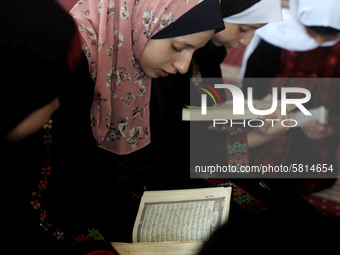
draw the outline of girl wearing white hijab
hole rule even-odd
[[[340,41],[340,20],[338,10],[338,6],[339,2],[336,0],[327,0],[323,1],[315,0],[290,0],[289,9],[285,8],[283,10],[283,21],[272,23],[256,31],[255,36],[247,48],[244,57],[242,65],[242,76],[245,76],[246,66],[248,59],[255,49],[259,45],[260,39],[274,46],[290,51],[309,51],[321,47],[329,47],[334,45]]]
[[[332,231],[339,231],[339,225],[337,221],[333,221],[317,212],[311,205],[293,191],[287,188],[287,179],[283,180],[284,189],[278,188],[274,185],[268,185],[267,178],[264,182],[255,178],[250,179],[231,180],[234,184],[234,194],[240,192],[239,187],[245,188],[251,195],[245,193],[240,196],[237,202],[243,206],[251,206],[256,207],[258,199],[265,204],[266,208],[262,207],[262,211],[249,214],[242,214],[243,211],[236,211],[237,207],[231,207],[232,211],[231,216],[226,225],[216,231],[214,235],[204,246],[198,255],[215,254],[222,254],[227,248],[229,252],[245,253],[253,253],[255,249],[260,247],[270,250],[271,247],[280,247],[281,252],[291,253],[293,248],[295,252],[311,252],[317,249],[323,248],[325,243],[327,243],[327,248],[331,250],[336,247],[337,241],[335,236]],[[285,46],[298,37],[283,29],[277,29],[275,40]],[[315,9],[312,4],[313,9],[325,18],[331,17],[323,11],[330,1],[312,0],[299,1],[304,2],[304,6],[309,3],[319,2]],[[265,50],[253,67],[267,71],[271,68],[271,63],[264,66],[263,59],[268,56],[269,60],[274,57]],[[230,155],[234,156],[236,162],[242,164],[249,164],[247,154],[237,153],[231,151]],[[235,142],[241,143],[240,150],[250,148],[242,145],[245,144],[241,133],[237,133],[234,137]],[[326,233],[320,237],[322,240],[311,242],[311,233]],[[276,26],[276,23],[271,23],[256,31],[255,35],[270,26]],[[336,64],[339,70],[339,62],[332,57],[329,62]],[[338,6],[332,7],[334,13],[338,13]],[[221,183],[223,179],[216,179],[215,183]],[[301,47],[306,47],[308,44],[297,44]],[[260,151],[262,147],[257,147],[255,152]],[[271,151],[267,150],[269,160]],[[281,34],[286,34],[286,38],[282,38]],[[339,4],[338,0],[334,0],[333,3]],[[276,144],[280,145],[280,141],[275,140]],[[248,197],[251,202],[244,202]],[[312,23],[306,23],[306,25],[317,25]],[[249,150],[253,156],[255,151]],[[231,244],[233,245],[226,245],[226,240]],[[282,143],[284,148],[288,144]],[[318,63],[318,61],[313,61],[310,63]],[[305,149],[310,149],[304,144]],[[226,25],[226,33],[229,27]],[[322,150],[327,154],[328,150]],[[268,33],[268,37],[273,34]],[[299,163],[297,159],[294,163]],[[289,232],[289,238],[286,237]],[[268,9],[270,13],[272,9]],[[238,151],[236,147],[234,151]]]
[[[209,77],[222,77],[220,66],[227,54],[225,48],[237,48],[241,45],[245,46],[249,44],[256,30],[268,23],[282,20],[281,1],[279,0],[221,0],[220,5],[225,27],[225,30],[215,34],[209,43],[203,48],[198,50],[194,55],[195,64],[199,65],[195,67],[196,70],[200,70],[202,77],[206,78]]]
[[[259,27],[269,22],[278,21],[282,19],[281,0],[221,0],[220,7],[224,22],[226,33],[219,32],[203,47],[194,53],[192,69],[186,75],[177,75],[153,80],[151,100],[151,129],[153,132],[152,143],[158,148],[162,148],[162,150],[156,148],[160,162],[170,162],[169,157],[176,158],[175,165],[167,164],[173,176],[182,176],[187,173],[189,162],[189,133],[193,123],[183,122],[181,118],[183,105],[192,103],[190,92],[196,90],[189,87],[191,77],[216,78],[222,78],[220,65],[227,55],[227,48],[233,47],[237,47],[241,44],[246,45],[250,40],[255,30]],[[203,139],[214,137],[218,146],[218,151],[226,158],[226,142],[227,132],[217,132],[207,129],[207,125],[204,124],[201,131],[205,133],[196,141],[211,145],[211,141],[203,142]],[[246,146],[247,140],[247,133],[243,133],[236,141],[242,143]],[[196,153],[211,153],[207,146],[204,152],[200,151]],[[224,93],[220,93],[221,100],[223,100]],[[168,153],[163,153],[165,146]],[[197,148],[202,148],[205,146],[193,146]],[[185,169],[177,170],[183,165]],[[175,168],[179,173],[174,175]],[[198,93],[197,99],[200,100],[200,94]],[[246,152],[242,156],[247,157]],[[164,164],[160,163],[164,169]],[[219,133],[223,133],[221,137]]]
[[[282,20],[281,5],[281,0],[262,0],[258,1],[249,8],[246,9],[241,12],[230,15],[231,6],[235,1],[226,0],[221,2],[222,14],[224,18],[225,26],[226,28],[224,32],[220,32],[216,34],[213,38],[213,42],[218,46],[223,45],[227,47],[237,48],[240,44],[243,45],[248,45],[252,38],[254,34],[255,30],[263,26],[268,23]],[[246,1],[237,1],[239,4]]]
[[[282,18],[281,0],[256,0],[250,1],[228,0],[222,0],[220,4],[223,18],[225,26],[225,30],[215,34],[207,45],[195,52],[193,58],[195,62],[194,70],[196,71],[195,77],[212,78],[222,78],[220,65],[226,57],[227,48],[237,48],[241,45],[246,46],[250,43],[256,30],[264,26],[268,23],[280,21]],[[248,152],[246,148],[243,153],[232,154],[228,150],[233,151],[236,146],[241,143],[244,148],[256,147],[266,142],[277,135],[288,130],[280,126],[270,129],[264,126],[260,133],[253,130],[246,132],[242,130],[240,132],[230,132],[227,139],[228,163],[238,165],[248,165]],[[243,7],[242,11],[239,10]]]
[[[340,77],[340,19],[337,0],[291,0],[289,9],[284,10],[284,21],[270,24],[258,30],[253,40],[246,50],[243,61],[242,75],[247,78],[261,77],[294,78],[307,78]],[[325,164],[332,166],[335,177],[337,171],[336,152],[340,142],[339,138],[340,108],[338,99],[340,95],[340,88],[336,78],[321,82],[313,82],[307,82],[288,82],[285,86],[306,88],[311,92],[312,96],[311,100],[305,104],[305,108],[313,108],[324,105],[329,111],[329,120],[327,125],[323,125],[317,121],[310,121],[302,124],[300,128],[291,129],[286,134],[277,137],[258,150],[255,160],[257,164],[286,164],[295,160],[293,163],[318,164]],[[329,187],[334,183],[333,179],[315,179],[306,180],[295,185],[298,191],[306,193],[314,192]],[[253,86],[257,97],[261,98],[272,91],[270,84],[262,84],[260,91],[256,92],[257,87]],[[242,86],[246,87],[247,81],[245,79]]]

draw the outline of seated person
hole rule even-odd
[[[340,95],[340,85],[337,79],[320,79],[325,78],[340,77],[340,60],[339,56],[340,48],[340,19],[336,10],[338,2],[330,0],[323,1],[291,0],[289,9],[284,9],[284,21],[270,24],[256,32],[254,39],[245,51],[242,72],[244,76],[243,89],[247,89],[248,81],[253,82],[256,77],[263,77],[286,78],[310,78],[305,80],[291,79],[283,86],[307,88],[311,93],[311,100],[304,106],[310,109],[320,106],[325,106],[329,112],[329,119],[326,125],[314,120],[304,123],[300,127],[292,128],[285,134],[279,136],[253,151],[255,165],[280,165],[299,164],[312,166],[323,165],[333,169],[330,177],[320,174],[320,178],[302,178],[291,181],[293,186],[297,191],[307,194],[329,188],[334,183],[338,169],[336,158],[336,153],[340,143],[339,137],[340,131],[339,127],[340,119],[340,106],[337,99]],[[273,87],[281,87],[277,84],[272,84],[268,82],[258,86],[253,85],[256,97],[261,98],[271,92]],[[287,181],[283,181],[282,186],[287,186]]]
[[[232,47],[236,48],[240,45],[246,45],[250,42],[255,30],[261,27],[267,23],[277,21],[281,19],[281,1],[261,0],[244,1],[234,0],[222,0],[220,6],[226,29],[216,34],[203,48],[199,49],[194,53],[191,67],[186,74],[169,75],[168,77],[155,79],[153,81],[151,97],[151,108],[152,141],[155,146],[164,148],[168,151],[178,152],[176,154],[186,169],[188,165],[189,128],[190,124],[182,121],[182,109],[185,105],[189,105],[194,101],[190,97],[190,90],[196,90],[191,87],[190,78],[197,77],[210,78],[218,78],[222,81],[222,76],[220,65],[226,56],[227,52],[226,49]],[[168,154],[162,152],[161,158],[167,158]],[[224,93],[221,96],[221,100],[226,100]],[[273,12],[266,12],[266,8],[270,8]],[[200,100],[200,93],[197,98]],[[161,152],[161,150],[156,150],[156,152]],[[247,140],[246,135],[244,140]]]
[[[63,185],[77,173],[76,166],[81,168],[85,176],[89,161],[85,160],[95,146],[91,133],[88,100],[91,96],[90,90],[86,89],[86,84],[81,82],[82,88],[76,86],[75,80],[80,68],[81,54],[80,40],[72,17],[53,0],[19,1],[6,1],[3,6],[6,11],[1,16],[2,24],[8,24],[3,31],[6,35],[0,42],[5,65],[1,68],[1,75],[8,83],[3,88],[3,97],[1,101],[2,116],[4,120],[1,126],[1,147],[3,170],[2,181],[3,207],[2,214],[6,222],[2,225],[5,235],[2,249],[12,254],[83,254],[100,249],[108,254],[116,254],[107,242],[92,242],[90,237],[78,247],[73,238],[75,233],[79,233],[81,224],[87,225],[87,210],[83,210],[80,215],[74,216],[77,205],[81,205],[82,209],[86,208],[86,204],[78,203],[82,199],[75,186],[69,188]],[[58,210],[63,215],[53,212],[54,196],[64,200]],[[67,173],[62,180],[57,177],[64,167]],[[69,127],[76,117],[77,124],[72,131]],[[48,121],[53,113],[53,123]],[[78,220],[70,224],[70,218]],[[70,203],[76,195],[78,199]],[[50,184],[56,188],[51,189]],[[84,190],[82,195],[88,192]]]

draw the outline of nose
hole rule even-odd
[[[252,31],[248,31],[248,33],[243,34],[241,38],[239,39],[239,43],[244,46],[247,46],[251,41],[254,35],[255,31],[253,29]]]
[[[178,57],[173,63],[173,65],[179,73],[183,74],[187,73],[188,70],[191,62],[192,56],[193,53],[188,53],[188,52],[184,54],[179,56]]]

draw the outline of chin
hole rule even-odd
[[[160,77],[160,74],[155,71],[154,72],[148,71],[144,71],[144,73],[147,77],[152,78],[156,78]]]
[[[158,78],[162,76],[154,74],[152,75],[148,75],[146,74],[147,77],[154,78]]]

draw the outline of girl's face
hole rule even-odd
[[[265,25],[263,24],[240,24],[224,23],[225,25],[225,29],[218,33],[216,33],[212,39],[213,43],[218,46],[224,46],[228,48],[238,48],[240,45],[247,46],[250,42],[253,37],[255,30]]]
[[[336,40],[340,38],[340,33],[334,34],[328,34],[330,35],[325,34],[321,34],[314,31],[310,29],[305,27],[305,29],[308,35],[313,38],[320,44],[324,43],[324,42]]]
[[[171,74],[178,72],[183,74],[187,72],[193,55],[194,51],[204,46],[211,38],[214,34],[214,30],[209,30],[201,32],[172,38],[160,39],[152,39],[148,41],[139,61],[141,67],[145,74],[151,78],[156,78],[160,76],[165,77],[170,73]]]

